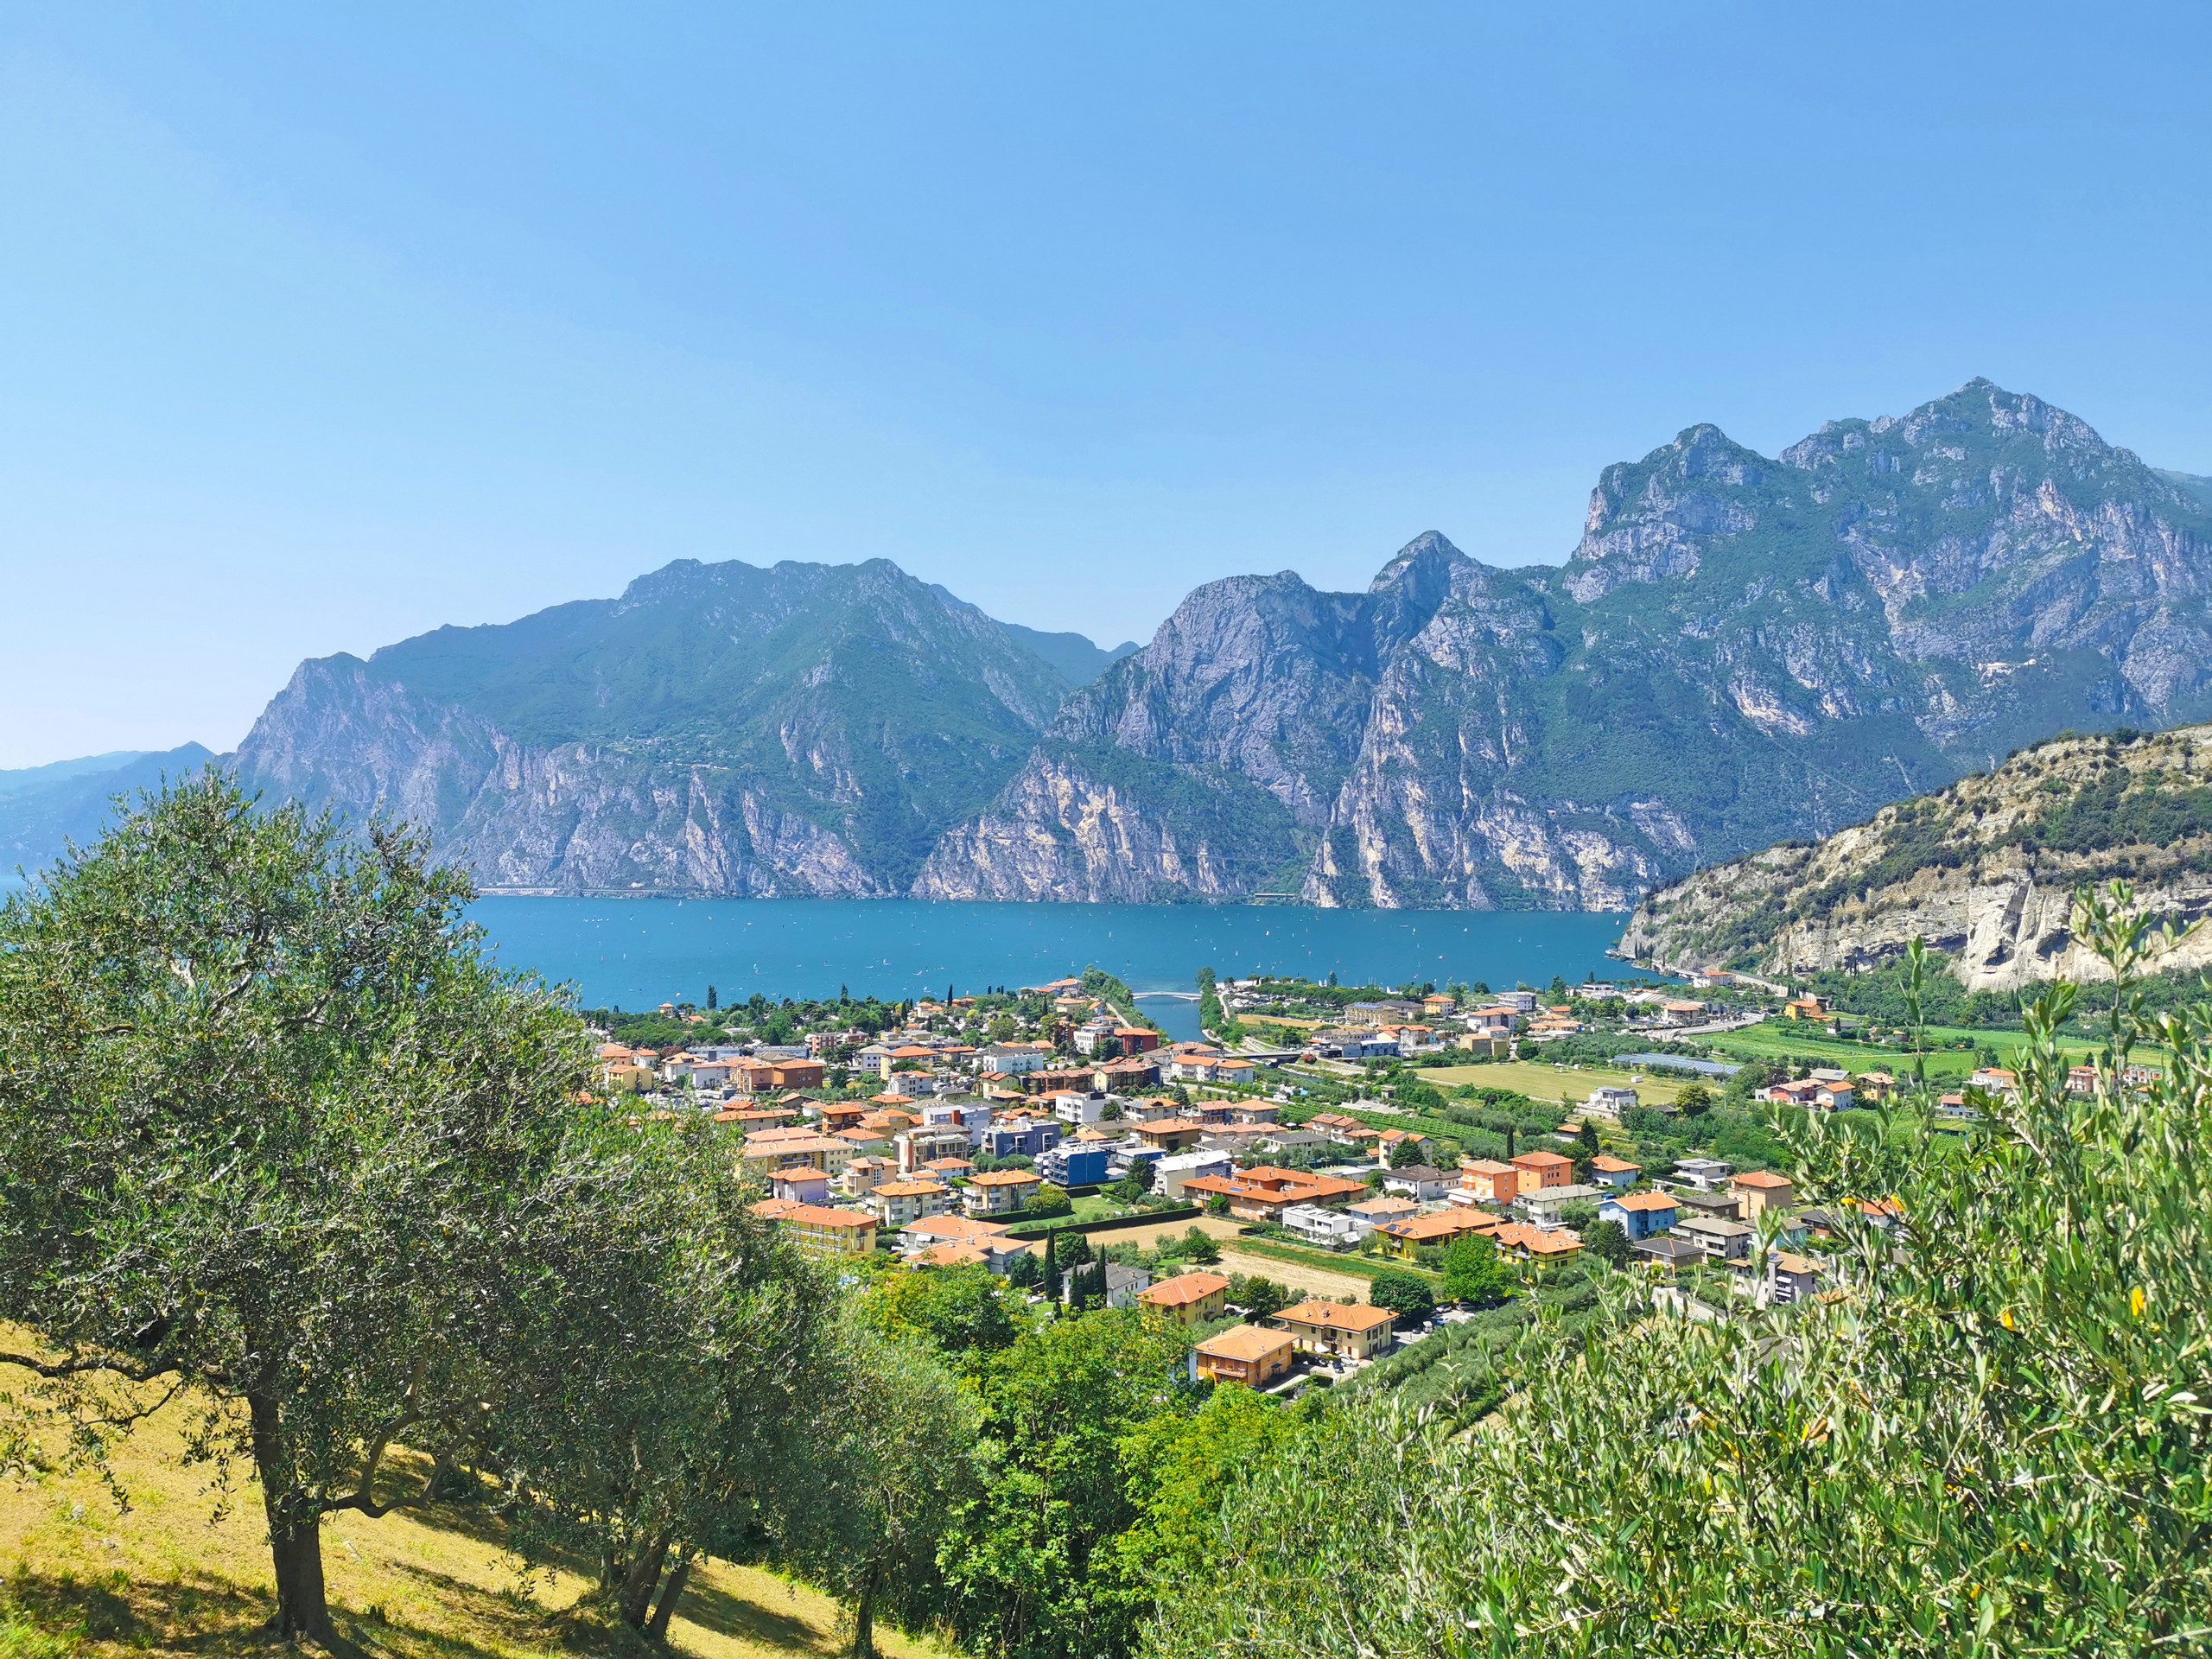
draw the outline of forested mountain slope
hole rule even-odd
[[[2063,738],[2033,747],[1944,791],[1886,808],[1867,822],[1815,843],[1790,842],[1700,873],[1651,895],[1637,909],[1622,944],[1624,953],[1666,968],[1734,966],[1777,972],[1862,969],[1896,959],[1916,935],[1944,951],[1969,989],[2010,989],[2050,978],[2094,979],[2101,972],[2069,929],[2072,898],[2078,887],[2126,879],[2150,910],[2187,924],[2212,912],[2212,725],[2154,734]],[[2162,969],[2194,969],[2212,962],[2212,938],[2198,936],[2159,961]]]
[[[342,656],[305,663],[255,726],[236,758],[245,780],[270,792],[363,813],[382,806],[431,828],[441,855],[465,861],[488,888],[578,891],[687,891],[758,895],[902,893],[945,828],[986,803],[1013,773],[1069,690],[1068,681],[987,616],[877,560],[850,566],[677,563],[634,582],[620,600],[567,604],[502,626],[441,630],[359,658]]]

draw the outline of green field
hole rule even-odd
[[[1544,1062],[1516,1060],[1424,1069],[1420,1074],[1425,1081],[1446,1090],[1466,1084],[1509,1090],[1535,1100],[1553,1103],[1566,1099],[1580,1103],[1593,1088],[1603,1086],[1634,1087],[1644,1103],[1673,1104],[1692,1077],[1679,1074],[1638,1073],[1643,1081],[1632,1082],[1629,1071],[1596,1065],[1561,1068]]]
[[[1856,1072],[1880,1070],[1902,1077],[1910,1073],[1914,1058],[1896,1048],[1829,1038],[1792,1022],[1772,1021],[1712,1038],[1713,1048],[1734,1059],[1770,1061],[1792,1057],[1828,1064]],[[1929,1027],[1928,1039],[1936,1046],[1966,1040],[1996,1050],[2003,1065],[2028,1041],[2024,1033],[1980,1029]],[[1974,1049],[1937,1046],[1923,1057],[1930,1080],[1961,1080],[1980,1067]],[[2084,1039],[2064,1043],[2067,1052],[2088,1057],[2094,1046]]]

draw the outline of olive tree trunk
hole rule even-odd
[[[684,1553],[669,1571],[645,1630],[646,1636],[655,1643],[664,1643],[674,1609],[683,1591],[693,1565],[693,1557]]]
[[[276,1402],[259,1392],[248,1393],[253,1454],[262,1488],[276,1589],[276,1608],[268,1627],[272,1634],[288,1641],[305,1637],[326,1642],[332,1634],[321,1550],[320,1515],[300,1506],[287,1478],[289,1462],[283,1454],[280,1414]]]

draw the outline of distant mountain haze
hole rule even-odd
[[[1083,633],[1073,632],[1046,632],[1015,624],[1001,622],[997,625],[1055,668],[1071,686],[1088,685],[1114,663],[1141,648],[1135,641],[1128,641],[1110,649],[1102,648]],[[931,590],[950,605],[966,604],[942,585],[931,584]]]
[[[216,756],[196,743],[163,753],[122,752],[0,773],[0,884],[11,883],[17,871],[33,872],[50,863],[72,841],[82,846],[96,840],[112,816],[112,803],[117,798],[129,798],[199,770]]]
[[[275,797],[407,816],[490,890],[1218,902],[1274,893],[1322,905],[1623,908],[1657,884],[1783,839],[1824,834],[2061,730],[2165,725],[2212,717],[2212,482],[2153,470],[2060,409],[1979,380],[1900,417],[1837,422],[1771,458],[1701,425],[1598,480],[1580,543],[1562,566],[1487,567],[1431,531],[1389,558],[1364,594],[1321,593],[1292,573],[1233,577],[1194,590],[1141,651],[1013,626],[880,559],[846,566],[678,563],[635,581],[620,599],[567,604],[501,626],[441,630],[373,653],[304,663],[233,759],[244,779]]]

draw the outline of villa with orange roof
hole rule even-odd
[[[1619,1224],[1631,1243],[1672,1230],[1681,1209],[1672,1195],[1657,1191],[1608,1196],[1599,1203],[1599,1218]]]
[[[804,1128],[771,1129],[747,1136],[741,1158],[747,1173],[762,1179],[774,1170],[805,1163],[834,1175],[840,1173],[855,1154],[850,1143]]]
[[[1275,1324],[1290,1336],[1295,1346],[1303,1351],[1331,1357],[1367,1361],[1389,1351],[1395,1343],[1395,1319],[1389,1311],[1368,1305],[1349,1305],[1314,1299],[1283,1309],[1273,1317]]]
[[[1794,1201],[1795,1185],[1788,1177],[1764,1171],[1752,1171],[1734,1174],[1730,1180],[1730,1189],[1738,1196],[1739,1212],[1745,1222],[1755,1222],[1759,1215],[1770,1209],[1778,1211],[1786,1208]]]
[[[1196,1176],[1183,1182],[1184,1192],[1204,1202],[1217,1196],[1226,1198],[1230,1213],[1249,1221],[1275,1221],[1290,1205],[1303,1204],[1336,1207],[1366,1193],[1365,1185],[1309,1172],[1262,1166],[1224,1176]]]
[[[1510,1222],[1502,1224],[1492,1236],[1502,1254],[1514,1259],[1530,1260],[1541,1263],[1567,1259],[1580,1253],[1582,1248],[1579,1234],[1569,1229],[1544,1230],[1524,1223]]]
[[[1554,1151],[1540,1149],[1520,1154],[1510,1160],[1512,1166],[1534,1180],[1523,1179],[1521,1190],[1570,1185],[1573,1181],[1573,1160]]]
[[[1486,1212],[1464,1206],[1454,1206],[1446,1210],[1381,1222],[1373,1230],[1384,1254],[1409,1260],[1423,1247],[1448,1245],[1462,1235],[1496,1235],[1505,1224]]]
[[[819,1259],[866,1255],[874,1249],[879,1224],[875,1216],[854,1211],[772,1199],[753,1206],[753,1213],[775,1221],[780,1229],[791,1236],[802,1253]]]
[[[1263,1389],[1289,1373],[1295,1362],[1296,1349],[1293,1338],[1286,1332],[1241,1324],[1198,1344],[1192,1352],[1193,1368],[1198,1376],[1219,1384],[1231,1383]]]
[[[1142,1306],[1185,1325],[1205,1323],[1223,1316],[1230,1282],[1224,1275],[1203,1271],[1180,1274],[1159,1281],[1141,1293],[1136,1300]]]

